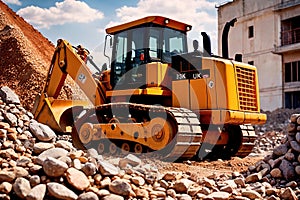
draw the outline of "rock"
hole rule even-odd
[[[111,183],[111,179],[109,177],[105,177],[105,179],[104,177],[102,181],[100,181],[101,188],[105,188],[109,186]]]
[[[187,194],[180,194],[182,195],[178,195],[177,199],[180,200],[192,200],[192,197]]]
[[[97,158],[99,155],[96,149],[92,148],[91,148],[87,150],[87,156],[90,157],[97,159]]]
[[[42,142],[38,142],[40,143],[35,143],[33,147],[33,152],[36,154],[40,154],[44,151],[55,147],[54,144],[50,143]]]
[[[294,180],[296,175],[293,165],[288,161],[284,159],[283,159],[279,167],[279,168],[282,172],[282,174],[285,179],[291,181],[289,180]]]
[[[17,196],[21,198],[25,198],[29,193],[31,191],[31,187],[29,181],[27,179],[20,177],[19,179],[18,177],[13,185],[13,189]]]
[[[289,152],[288,151],[285,155],[285,159],[289,161],[294,161],[295,159],[295,155],[293,153]]]
[[[125,158],[120,159],[119,163],[120,167],[121,165],[123,166],[127,164],[128,164],[134,167],[139,165],[141,164],[141,160],[139,158],[132,154],[128,154]]]
[[[29,173],[25,168],[21,167],[15,167],[14,169],[16,176],[16,178],[22,177],[26,177],[30,174]]]
[[[290,188],[286,188],[281,194],[280,197],[281,199],[290,200],[296,200],[298,199],[294,191]]]
[[[68,151],[70,151],[74,149],[73,144],[67,141],[63,140],[58,140],[60,141],[56,141],[55,146],[55,147],[60,148],[62,148]]]
[[[253,183],[258,181],[262,179],[262,174],[260,173],[253,173],[255,174],[250,174],[250,175],[246,177],[245,182],[248,183]]]
[[[166,199],[166,193],[164,191],[160,191],[154,190],[150,192],[150,197],[157,199],[155,198],[161,198]]]
[[[17,163],[17,166],[25,167],[30,163],[32,163],[32,160],[28,157],[24,156],[20,156],[22,157],[18,157],[20,158],[18,159],[16,165]]]
[[[270,173],[272,177],[277,178],[281,178],[282,177],[282,173],[280,169],[279,168],[276,168],[272,169]]]
[[[89,179],[88,179],[84,173],[74,168],[68,168],[66,172],[66,176],[68,183],[78,190],[82,191],[89,187],[90,185]]]
[[[117,168],[113,165],[107,162],[103,161],[100,161],[98,162],[99,166],[99,171],[100,171],[102,175],[107,176],[113,176],[118,174],[119,172],[118,168]]]
[[[286,187],[295,188],[297,186],[297,182],[296,181],[292,181],[288,183],[287,182]]]
[[[20,102],[19,98],[9,87],[5,86],[3,86],[2,88],[1,86],[0,92],[0,96],[5,103],[10,104],[20,104]]]
[[[225,200],[229,199],[230,195],[230,193],[226,192],[215,192],[211,193],[209,196],[208,194],[208,198],[210,198],[216,200]]]
[[[177,180],[174,185],[173,188],[173,190],[174,188],[176,192],[181,193],[186,193],[188,189],[194,182],[188,179],[182,178],[184,179]]]
[[[135,176],[137,177],[132,177],[131,180],[135,185],[140,186],[144,185],[145,183],[145,182],[144,178],[143,178],[139,176]]]
[[[277,156],[281,156],[286,154],[288,150],[288,148],[286,144],[282,144],[280,145],[275,148],[274,147],[273,154],[275,154]]]
[[[148,199],[149,197],[149,192],[145,189],[143,189],[137,188],[135,191],[137,198],[144,198]]]
[[[104,189],[100,189],[97,193],[98,196],[101,197],[111,194],[110,193],[108,190]]]
[[[51,177],[57,177],[62,176],[67,169],[68,169],[68,165],[62,161],[59,160],[51,157],[48,157],[43,163],[43,169],[46,174]]]
[[[292,149],[298,152],[300,152],[300,144],[296,141],[291,141],[290,144]]]
[[[295,138],[298,143],[300,143],[300,132],[297,132]]]
[[[244,178],[238,178],[234,179],[234,181],[236,184],[237,185],[238,185],[244,188],[245,187],[246,187]]]
[[[46,158],[50,157],[58,159],[59,158],[67,155],[68,153],[69,152],[64,149],[60,148],[54,148],[46,150],[43,152],[36,158],[35,163],[41,165],[43,165],[43,161],[44,162]]]
[[[296,129],[296,124],[294,123],[289,123],[287,127],[288,132],[294,132],[298,129]]]
[[[10,125],[14,127],[17,126],[18,122],[18,118],[16,117],[17,116],[11,113],[4,113],[4,117]]]
[[[170,172],[169,172],[165,173],[165,175],[163,177],[164,180],[168,181],[172,181],[176,180],[176,173]]]
[[[31,187],[33,187],[41,183],[40,177],[37,175],[32,175],[29,180]]]
[[[298,174],[296,175],[300,175],[300,165],[299,165],[295,167],[295,172]]]
[[[47,183],[47,189],[50,195],[56,198],[61,199],[70,200],[74,200],[78,198],[78,197],[73,191],[69,189],[65,186],[61,184],[53,182],[49,182],[51,183]]]
[[[110,194],[105,196],[100,200],[124,200],[124,197],[118,195],[112,194]]]
[[[93,192],[86,192],[88,193],[84,193],[80,194],[77,200],[99,200],[98,196]]]
[[[28,195],[26,196],[26,200],[43,200],[46,193],[46,185],[44,184],[39,184],[32,188]]]
[[[88,162],[84,164],[81,170],[88,176],[90,176],[95,175],[97,171],[97,167],[95,166],[96,165],[90,162]]]
[[[260,194],[258,192],[251,190],[249,191],[244,191],[242,192],[242,196],[246,197],[250,199],[261,199],[262,198]]]
[[[16,176],[15,172],[11,171],[1,170],[0,173],[0,182],[9,182],[11,183],[16,177]]]
[[[38,140],[45,142],[50,141],[56,138],[56,135],[54,131],[48,126],[35,121],[36,120],[31,120],[29,127],[31,131],[35,136]]]
[[[123,179],[117,179],[113,181],[109,184],[109,190],[114,193],[120,195],[125,196],[129,196],[132,191],[131,188],[130,184],[125,180]]]
[[[8,182],[2,182],[0,185],[0,193],[9,194],[11,192],[12,188],[12,184]]]

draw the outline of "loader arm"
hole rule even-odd
[[[65,40],[59,39],[54,54],[52,58],[45,85],[42,93],[36,100],[33,112],[37,120],[47,124],[56,131],[62,132],[66,132],[68,127],[72,125],[77,114],[86,106],[90,104],[94,105],[100,105],[106,102],[105,93],[105,86],[99,81],[94,79],[91,72],[85,62],[71,45]],[[90,102],[86,101],[64,100],[57,99],[67,77],[68,74],[78,85],[88,98]]]

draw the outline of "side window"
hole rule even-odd
[[[151,36],[150,39],[149,43],[150,53],[149,51],[150,57],[157,58],[158,58],[158,51],[157,53],[158,49],[158,38]]]
[[[116,48],[117,49],[117,53],[116,62],[121,63],[123,63],[125,60],[127,45],[127,38],[125,37],[118,37],[118,40]]]

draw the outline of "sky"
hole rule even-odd
[[[75,46],[80,44],[92,51],[98,48],[103,48],[105,34],[105,28],[140,18],[151,15],[160,15],[189,24],[193,26],[192,30],[188,34],[188,38],[192,40],[197,39],[201,42],[201,37],[200,32],[205,31],[210,35],[212,46],[212,52],[217,55],[217,10],[216,6],[226,1],[224,0],[188,0],[186,1],[180,0],[107,0],[40,0],[1,0],[5,3],[18,14],[38,30],[55,45],[58,38],[65,39]]]

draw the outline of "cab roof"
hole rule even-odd
[[[145,24],[150,23],[151,23],[164,26],[167,27],[177,30],[186,32],[190,30],[191,30],[192,26],[172,19],[160,16],[148,16],[143,18],[126,23],[108,28],[107,27],[106,32],[107,34],[111,34],[113,35],[121,31],[126,30],[130,28]]]

